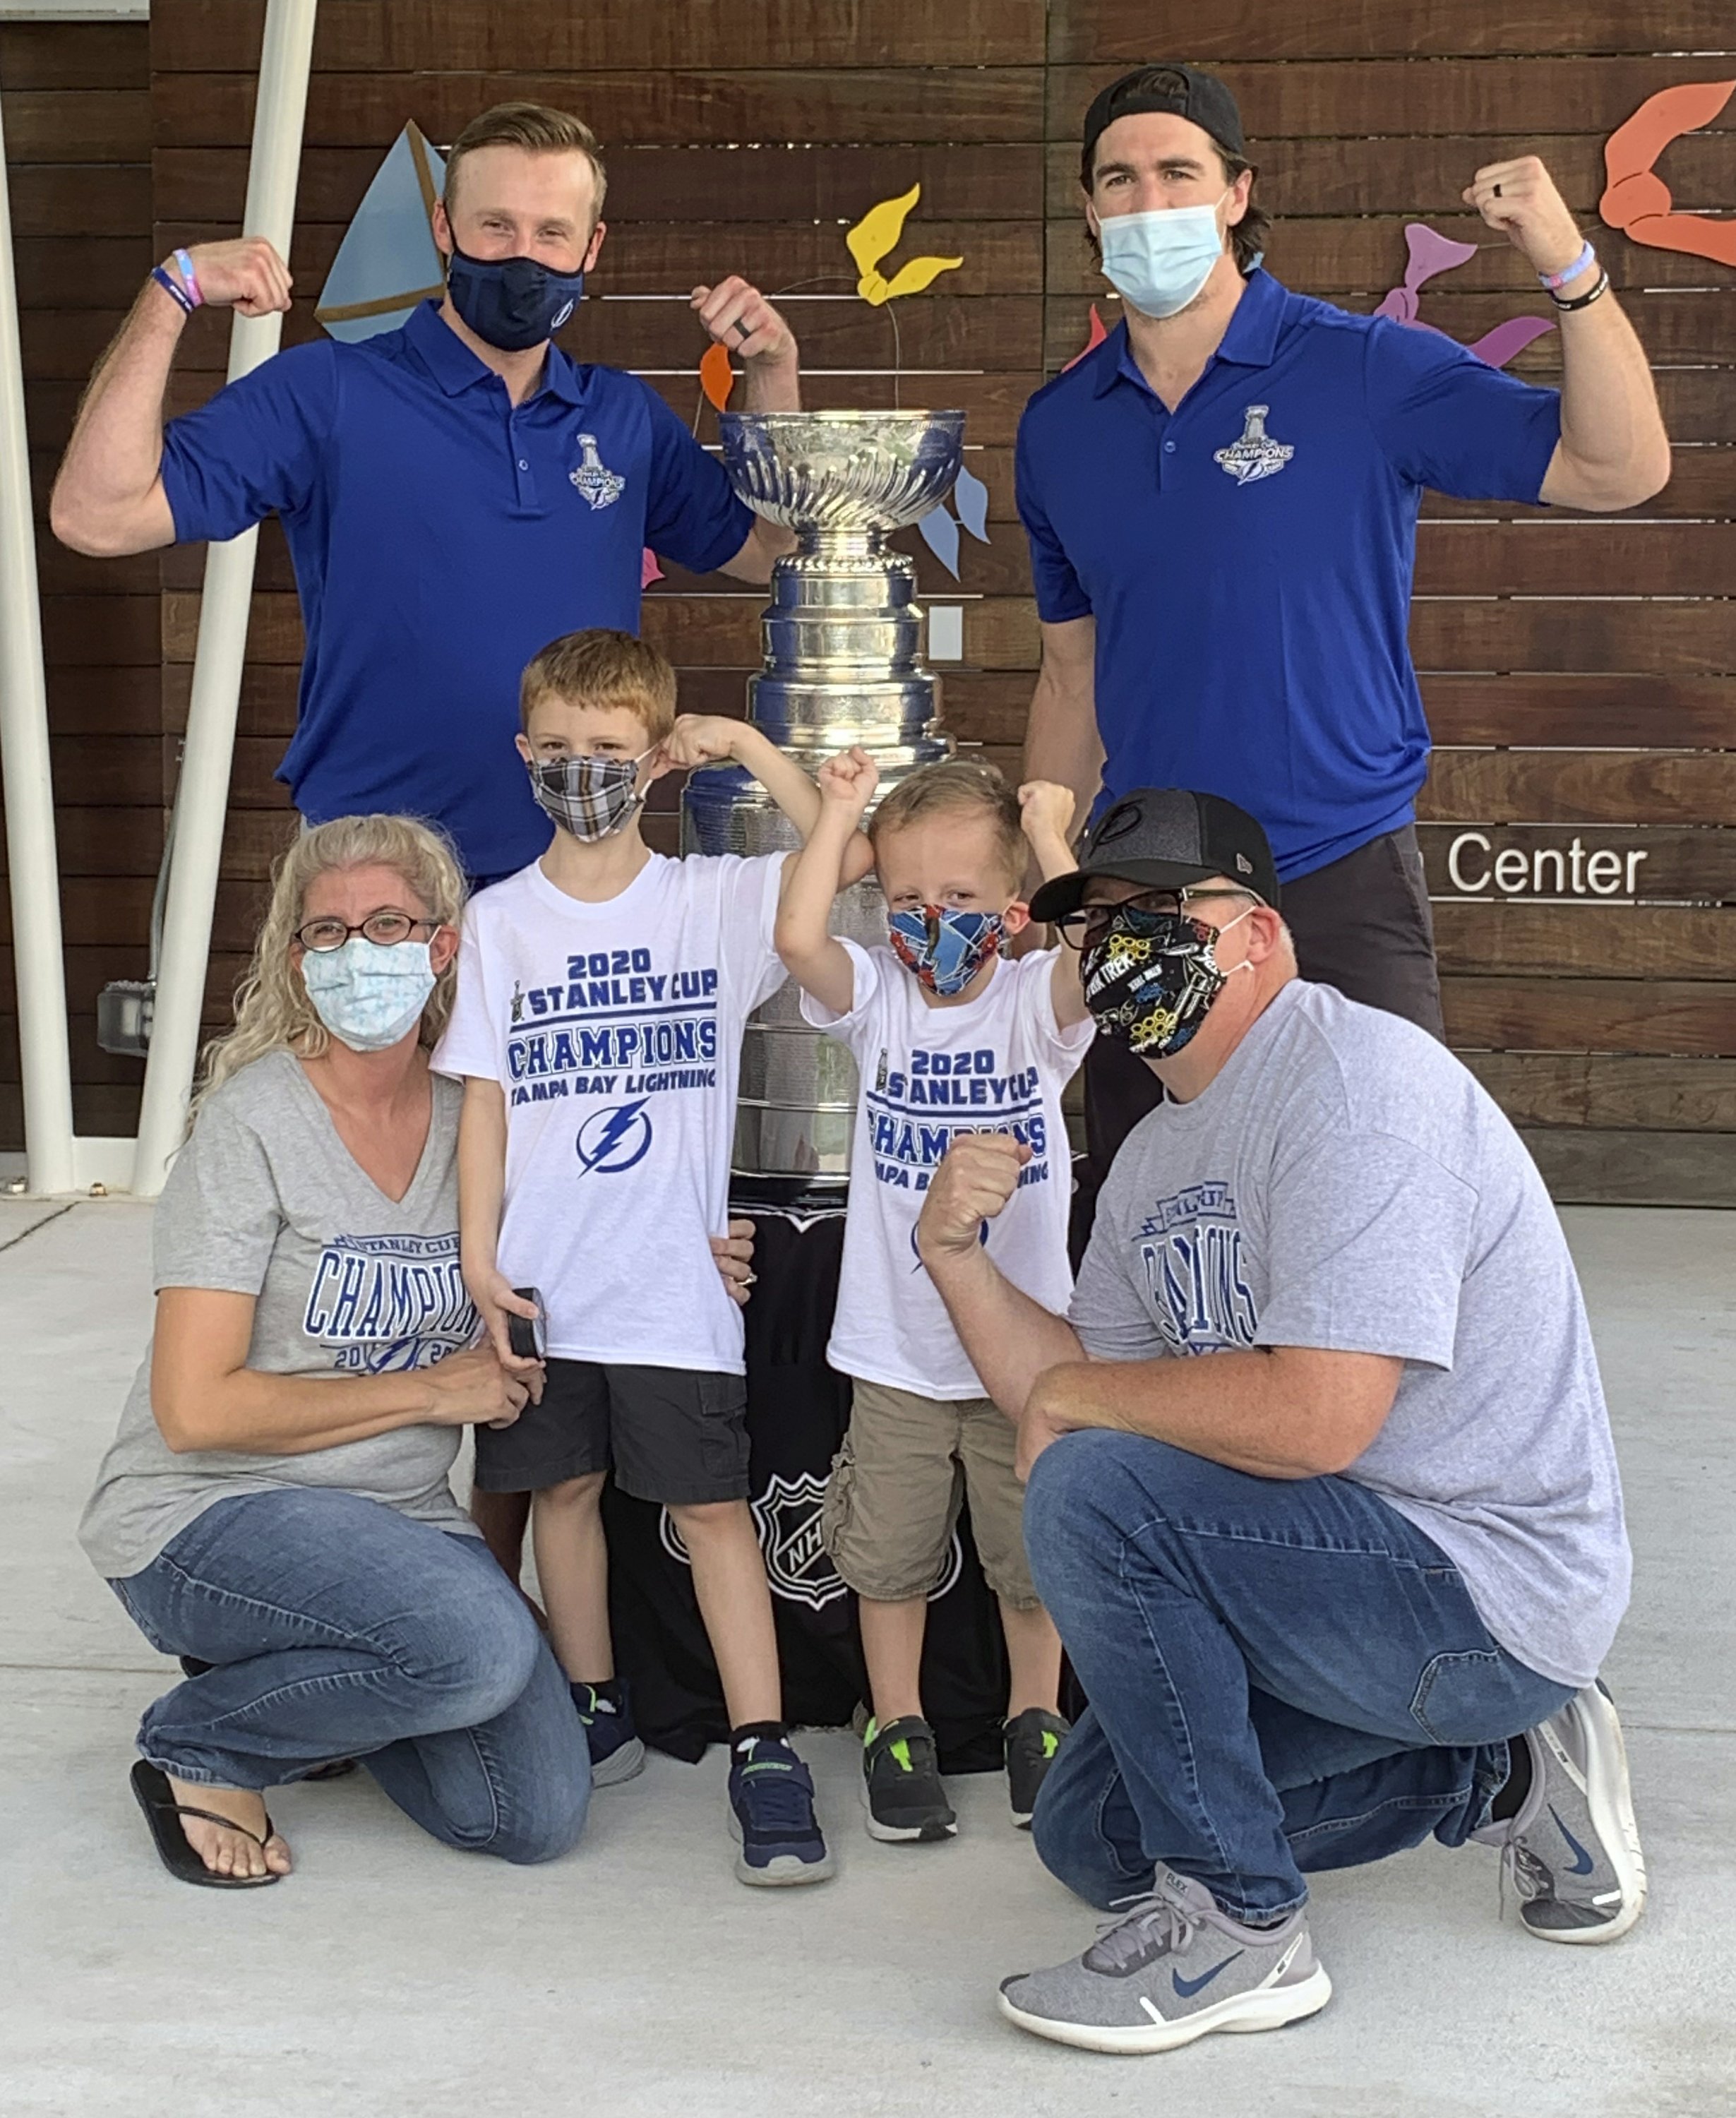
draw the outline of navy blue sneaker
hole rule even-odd
[[[640,1773],[646,1763],[645,1746],[637,1733],[625,1686],[617,1686],[615,1698],[604,1697],[593,1686],[576,1681],[569,1688],[586,1732],[590,1758],[593,1787],[607,1787],[622,1783]]]
[[[817,1882],[832,1875],[832,1861],[815,1816],[813,1783],[809,1770],[785,1740],[748,1736],[733,1748],[729,1782],[730,1828],[739,1844],[734,1871],[743,1883],[762,1886],[788,1886]]]

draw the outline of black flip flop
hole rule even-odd
[[[177,1820],[191,1815],[243,1834],[263,1847],[272,1834],[269,1817],[265,1836],[209,1810],[176,1801],[165,1774],[144,1760],[134,1763],[129,1777],[132,1790],[144,1814],[163,1864],[176,1879],[194,1885],[225,1889],[248,1889],[276,1882],[281,1878],[271,1871],[258,1876],[224,1875],[210,1870],[187,1838]]]

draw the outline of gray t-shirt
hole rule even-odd
[[[1091,1355],[1119,1362],[1279,1345],[1388,1354],[1405,1362],[1395,1402],[1380,1434],[1345,1474],[1376,1492],[1437,1542],[1461,1571],[1488,1631],[1523,1664],[1553,1681],[1581,1688],[1594,1679],[1627,1603],[1632,1569],[1613,1449],[1581,1291],[1559,1223],[1536,1169],[1507,1119],[1468,1071],[1428,1034],[1394,1016],[1349,1001],[1329,987],[1297,981],[1283,989],[1206,1089],[1190,1103],[1164,1103],[1129,1135],[1104,1186],[1071,1315]]]
[[[424,1367],[473,1341],[479,1323],[460,1273],[456,1156],[461,1087],[434,1076],[432,1122],[421,1160],[404,1200],[394,1203],[359,1168],[297,1058],[278,1050],[245,1067],[207,1099],[165,1182],[153,1220],[153,1285],[232,1291],[257,1297],[247,1367],[285,1375],[359,1375]],[[104,1576],[121,1579],[142,1570],[205,1509],[229,1496],[308,1486],[350,1491],[456,1532],[471,1529],[447,1482],[461,1434],[457,1427],[417,1424],[318,1451],[283,1456],[221,1451],[171,1452],[151,1413],[148,1347],[79,1529],[83,1548]]]

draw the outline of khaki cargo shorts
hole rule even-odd
[[[962,1500],[968,1496],[973,1534],[985,1577],[992,1591],[1013,1609],[1030,1609],[1039,1604],[1029,1570],[1022,1537],[1023,1488],[1014,1474],[1015,1426],[987,1399],[939,1402],[879,1383],[856,1379],[850,1426],[831,1468],[822,1510],[822,1541],[847,1586],[873,1602],[903,1602],[928,1596],[942,1580]]]

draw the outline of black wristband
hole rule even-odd
[[[1550,298],[1558,310],[1564,312],[1581,310],[1588,307],[1609,290],[1610,283],[1607,270],[1601,271],[1596,283],[1586,294],[1565,301],[1551,291]]]

